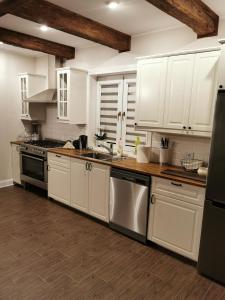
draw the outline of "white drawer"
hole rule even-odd
[[[155,194],[162,195],[174,199],[202,206],[204,205],[205,193],[205,188],[198,187],[191,185],[182,183],[172,180],[164,179],[156,177],[152,177],[152,193]]]
[[[53,164],[56,165],[66,168],[70,168],[70,157],[66,156],[53,153],[48,153],[48,164],[51,165]]]

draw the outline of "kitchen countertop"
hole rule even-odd
[[[9,143],[13,144],[20,145],[25,142],[22,141],[12,141]]]
[[[171,175],[160,173],[167,169],[176,170],[180,170],[181,168],[173,166],[161,166],[156,163],[147,163],[149,164],[142,163],[138,163],[135,159],[131,158],[121,159],[123,160],[108,161],[98,160],[81,156],[81,154],[94,152],[90,150],[78,150],[72,149],[56,148],[48,149],[48,152],[53,153],[60,155],[63,155],[75,158],[84,159],[82,160],[90,161],[119,168],[144,174],[177,181],[185,184],[189,184],[200,187],[206,187],[206,183],[197,180],[185,178],[178,176]]]

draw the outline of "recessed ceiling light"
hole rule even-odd
[[[0,45],[4,44],[1,40],[0,42]]]
[[[40,30],[44,32],[48,31],[49,28],[47,27],[49,26],[43,25],[40,27]]]
[[[111,1],[108,3],[108,7],[111,9],[116,9],[118,7],[119,3],[116,1]]]

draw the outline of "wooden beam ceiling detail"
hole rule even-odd
[[[14,31],[8,30],[9,29],[0,28],[0,41],[4,42],[4,43],[19,47],[42,52],[53,55],[63,58],[68,59],[73,59],[75,56],[75,48],[61,44],[53,42],[43,39],[25,34]]]
[[[8,13],[40,24],[45,24],[50,27],[82,38],[87,39],[92,41],[112,48],[122,52],[130,50],[131,42],[131,37],[128,35],[116,30],[71,11],[44,0],[13,0],[14,5],[8,9]],[[0,6],[0,15],[3,13]]]
[[[200,0],[145,0],[147,1],[166,13],[193,29],[193,31],[197,33],[198,38],[204,37],[213,36],[217,35],[218,31],[219,18],[205,3]]]

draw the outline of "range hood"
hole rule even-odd
[[[57,103],[57,90],[55,89],[47,89],[29,98],[28,98],[25,100],[24,101],[31,103]]]
[[[55,69],[61,67],[61,65],[60,60],[59,60],[53,56],[48,55],[46,58],[46,71],[45,71],[47,79],[48,89],[42,91],[34,95],[33,95],[25,100],[24,101],[31,103],[47,103],[45,104],[53,103],[57,103],[57,97],[56,80]]]

